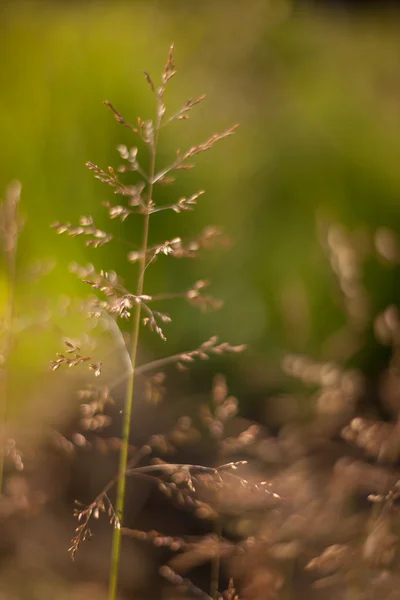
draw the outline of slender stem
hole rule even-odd
[[[134,318],[130,357],[132,368],[126,390],[123,426],[122,448],[121,448],[119,465],[116,504],[116,512],[119,522],[119,526],[115,527],[113,531],[112,551],[109,584],[109,600],[116,600],[118,584],[121,543],[121,526],[123,522],[126,488],[126,474],[127,470],[133,399],[135,384],[135,373],[139,336],[142,304],[140,302],[136,307]],[[156,154],[160,125],[160,114],[159,107],[160,99],[158,99],[157,114],[154,132],[154,137],[151,147],[151,161],[149,175],[149,182],[147,202],[147,209],[144,216],[144,225],[143,238],[139,268],[137,291],[136,295],[140,297],[143,293],[145,271],[147,266],[146,261],[148,242],[150,212],[149,207],[152,200],[154,181]]]
[[[6,321],[7,325],[7,337],[5,354],[4,359],[6,364],[4,364],[1,370],[1,390],[2,400],[0,421],[1,427],[0,446],[0,496],[1,498],[3,488],[4,468],[4,462],[5,430],[8,418],[8,399],[9,377],[9,365],[8,363],[12,344],[14,312],[15,296],[15,286],[14,275],[10,279],[10,289],[7,312],[8,314]]]
[[[5,429],[8,417],[9,366],[9,362],[13,341],[14,318],[15,310],[16,274],[16,265],[18,238],[18,206],[20,190],[20,184],[15,183],[9,191],[10,197],[7,201],[10,205],[4,209],[8,212],[7,227],[10,229],[4,233],[8,264],[9,292],[5,316],[6,338],[4,352],[4,362],[1,372],[1,400],[0,429],[1,433],[0,438],[0,498],[2,494],[4,474],[4,458]]]
[[[155,369],[162,368],[171,364],[176,363],[181,359],[182,355],[189,354],[193,352],[199,348],[193,349],[188,350],[172,355],[152,361],[143,364],[135,368],[134,375],[141,376]],[[115,388],[130,378],[132,373],[132,368],[130,360],[130,356],[128,353],[129,365],[127,365],[128,370],[113,380],[109,385],[111,389]]]
[[[183,291],[185,292],[179,292],[169,293],[159,294],[152,296],[150,300],[147,302],[152,302],[166,300],[174,299],[183,298],[187,295],[187,291]]]
[[[169,204],[171,205],[166,205],[152,209],[151,214],[156,214],[154,213],[160,212],[166,210],[172,210],[175,206],[176,208],[176,204]]]
[[[162,358],[143,364],[136,369],[136,375],[143,375],[149,371],[169,365],[179,361],[184,353],[180,353],[163,358]]]

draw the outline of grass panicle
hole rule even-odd
[[[233,346],[214,337],[202,343],[198,348],[154,361],[146,365],[137,365],[137,359],[141,326],[146,326],[166,342],[164,328],[171,320],[168,314],[154,309],[152,304],[181,298],[203,311],[218,309],[222,302],[203,292],[208,286],[208,281],[197,281],[189,289],[174,293],[149,294],[145,292],[146,270],[161,255],[177,258],[196,258],[202,249],[228,243],[220,228],[208,227],[195,239],[185,241],[178,237],[155,244],[150,242],[150,218],[152,214],[168,210],[179,213],[193,210],[204,191],[199,191],[172,204],[164,205],[157,203],[156,186],[174,183],[176,172],[194,168],[192,159],[234,133],[237,125],[220,134],[214,134],[205,141],[182,152],[178,150],[174,159],[166,166],[158,167],[157,160],[159,135],[170,122],[188,119],[190,110],[203,100],[204,96],[186,102],[176,113],[168,116],[164,100],[167,84],[176,73],[172,45],[159,83],[157,86],[146,71],[145,77],[154,97],[156,115],[152,121],[138,118],[135,125],[130,124],[109,101],[105,102],[118,123],[129,129],[147,150],[149,167],[147,171],[141,166],[138,148],[121,145],[117,149],[124,163],[116,169],[112,167],[103,169],[89,161],[87,166],[101,182],[111,187],[122,200],[120,204],[105,203],[110,218],[124,221],[132,216],[142,219],[142,239],[139,249],[129,251],[127,257],[129,262],[138,264],[137,285],[133,293],[125,288],[121,279],[113,272],[74,269],[95,293],[102,294],[106,299],[94,299],[90,314],[97,319],[106,314],[113,319],[128,319],[132,321],[129,349],[129,371],[123,377],[126,383],[119,465],[117,474],[89,507],[75,510],[79,523],[71,548],[73,558],[82,541],[91,537],[89,522],[101,512],[107,512],[113,527],[113,535],[109,585],[109,600],[116,600],[117,594],[126,491],[126,477],[130,475],[151,476],[145,468],[134,467],[129,457],[132,413],[137,377],[151,370],[159,369],[173,362],[182,371],[198,358],[204,360],[211,356],[242,351],[244,346]],[[87,246],[97,248],[117,240],[112,235],[97,227],[92,216],[81,217],[78,226],[56,222],[53,226],[57,233],[85,237]],[[66,341],[67,350],[51,362],[51,369],[56,370],[62,366],[75,367],[86,363],[97,377],[101,374],[102,362],[82,353],[72,342]],[[214,511],[204,503],[190,499],[191,504],[197,507],[204,515]],[[135,185],[126,185],[121,178],[128,172],[137,174]],[[156,443],[156,437],[139,452],[140,457],[148,455]],[[115,509],[108,498],[108,491],[116,485]],[[218,574],[214,572],[214,596],[217,592]],[[172,469],[158,465],[156,471]],[[80,434],[80,443],[85,444],[85,436]],[[184,502],[184,494],[181,490],[178,495]],[[133,463],[139,459],[135,453]],[[120,378],[114,385],[121,383]]]

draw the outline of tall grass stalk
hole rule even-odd
[[[116,514],[121,524],[123,520],[126,488],[126,474],[128,462],[128,456],[133,400],[135,385],[135,374],[141,317],[141,304],[139,303],[136,308],[132,333],[130,356],[132,368],[126,388],[125,407],[124,411],[122,445],[119,464],[116,506]],[[161,99],[158,93],[157,98],[157,116],[155,124],[154,136],[151,146],[151,155],[147,201],[143,227],[143,237],[139,267],[138,282],[136,294],[139,298],[143,294],[148,244],[150,213],[150,209],[153,193],[157,148],[161,119],[161,113],[160,109]],[[117,596],[118,579],[121,545],[121,526],[116,526],[113,531],[112,550],[109,585],[109,600],[115,600]]]
[[[124,529],[124,516],[126,489],[126,477],[132,473],[132,460],[128,460],[136,376],[174,362],[181,370],[198,358],[203,360],[215,355],[240,352],[244,347],[218,341],[218,337],[214,336],[193,350],[156,360],[144,365],[137,366],[137,360],[140,326],[145,324],[164,341],[163,325],[172,321],[168,314],[152,309],[151,303],[181,298],[193,306],[205,310],[219,308],[222,302],[203,292],[209,283],[201,280],[194,283],[191,288],[173,293],[150,295],[144,292],[146,270],[160,255],[176,257],[196,258],[201,249],[224,241],[219,228],[208,227],[195,240],[185,241],[178,237],[153,245],[149,243],[149,226],[151,214],[167,210],[179,213],[193,210],[199,197],[205,192],[201,190],[172,204],[156,204],[152,196],[156,184],[171,184],[175,179],[170,172],[193,169],[194,165],[188,161],[197,155],[210,149],[217,142],[233,134],[237,126],[209,137],[206,141],[183,152],[177,150],[175,158],[167,165],[156,171],[157,146],[161,129],[172,122],[187,119],[189,111],[204,99],[204,95],[194,100],[187,100],[176,113],[167,117],[164,96],[168,82],[175,74],[172,45],[159,87],[155,86],[149,74],[144,74],[156,101],[156,114],[154,121],[137,119],[137,126],[130,125],[108,100],[105,105],[113,112],[117,122],[131,130],[147,147],[149,155],[149,169],[143,170],[137,159],[138,148],[118,147],[121,158],[126,162],[116,169],[109,167],[107,172],[90,162],[86,164],[100,181],[112,187],[115,193],[124,197],[124,204],[105,203],[111,219],[118,218],[122,221],[134,214],[143,219],[141,250],[128,253],[128,261],[138,263],[136,294],[129,292],[115,272],[95,271],[94,267],[77,269],[80,278],[94,290],[105,294],[106,301],[94,299],[90,306],[89,315],[111,319],[117,332],[118,345],[122,337],[114,319],[133,317],[130,347],[126,352],[128,372],[124,376],[127,380],[123,417],[121,447],[117,474],[90,505],[74,512],[79,522],[70,550],[73,559],[81,542],[91,537],[89,522],[92,516],[107,511],[114,528],[113,533],[108,595],[109,600],[117,600],[120,565],[121,539]],[[81,216],[78,228],[70,224],[53,223],[57,233],[66,233],[71,236],[86,236],[86,245],[96,248],[118,238],[97,228],[92,216]],[[75,343],[65,340],[66,350],[50,363],[53,372],[63,365],[70,367],[85,364],[98,376],[101,372],[102,361],[91,362],[92,356],[82,355]],[[119,178],[119,173],[133,172],[140,177],[136,185],[126,185]],[[134,465],[153,450],[147,445],[134,456]],[[219,563],[218,558],[213,576],[213,586],[217,595]],[[116,484],[115,509],[106,493]]]

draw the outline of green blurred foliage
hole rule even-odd
[[[92,214],[97,224],[134,243],[140,243],[140,222],[108,223],[102,201],[113,200],[111,190],[95,180],[83,165],[89,160],[102,167],[118,164],[117,144],[135,144],[128,131],[118,125],[101,102],[108,98],[128,120],[152,117],[154,102],[141,72],[148,70],[155,80],[165,62],[169,43],[175,41],[178,75],[171,83],[166,105],[173,111],[187,99],[207,92],[207,102],[194,110],[189,122],[172,124],[161,141],[160,165],[177,150],[205,140],[208,135],[240,122],[238,133],[199,158],[196,170],[181,174],[176,185],[158,190],[161,203],[204,188],[207,192],[195,213],[177,215],[162,213],[151,220],[152,241],[189,236],[209,224],[222,225],[235,242],[232,250],[207,254],[199,261],[160,259],[148,275],[148,293],[184,289],[195,279],[211,278],[214,294],[225,299],[226,307],[216,314],[203,316],[186,305],[172,304],[168,352],[192,347],[214,333],[234,343],[248,342],[262,357],[273,360],[285,350],[319,353],[322,341],[344,321],[341,309],[335,299],[335,282],[315,232],[318,210],[347,226],[374,229],[384,224],[399,230],[400,157],[400,46],[398,20],[359,15],[355,18],[298,10],[285,0],[179,2],[7,3],[0,10],[0,133],[0,190],[16,177],[23,183],[23,213],[28,217],[19,249],[19,313],[35,303],[52,302],[61,295],[85,294],[86,290],[67,270],[68,262],[94,262],[99,268],[114,269],[132,285],[136,271],[125,260],[128,249],[122,242],[99,250],[86,249],[81,240],[59,237],[48,226],[53,221],[77,222],[80,215]],[[396,272],[371,270],[368,285],[377,311],[399,297]],[[30,289],[24,282],[23,271],[32,259],[57,258],[56,270]],[[308,308],[307,324],[301,316],[288,321],[282,308],[282,298],[289,297],[292,313],[300,296]],[[144,339],[155,354],[167,353],[162,343],[146,334]],[[27,361],[32,345],[27,341],[21,361]],[[41,346],[40,361],[50,350],[50,342]]]

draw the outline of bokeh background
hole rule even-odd
[[[134,244],[141,243],[136,221],[109,222],[102,202],[114,199],[110,189],[95,180],[84,164],[89,160],[103,168],[119,164],[117,144],[135,145],[127,130],[119,126],[102,102],[108,98],[128,120],[153,117],[154,102],[142,71],[147,70],[156,81],[165,63],[170,42],[174,42],[177,72],[168,89],[167,108],[176,109],[187,99],[207,93],[207,100],[193,110],[189,121],[174,123],[162,133],[159,161],[161,165],[179,149],[205,140],[209,135],[239,122],[237,133],[198,158],[196,170],[181,173],[175,185],[159,190],[160,202],[168,202],[201,189],[207,190],[193,213],[155,215],[151,224],[151,239],[156,243],[178,236],[189,238],[208,225],[221,226],[233,241],[230,249],[205,252],[200,261],[160,259],[145,279],[148,293],[186,289],[195,279],[210,279],[212,293],[226,302],[220,312],[204,315],[182,302],[167,307],[173,320],[167,331],[168,345],[146,332],[142,338],[142,354],[156,357],[195,347],[212,335],[250,348],[242,355],[197,367],[185,378],[186,389],[196,394],[206,393],[216,372],[223,369],[246,417],[266,419],[269,396],[299,388],[280,368],[286,353],[300,353],[359,369],[369,377],[370,391],[362,401],[386,414],[376,390],[389,351],[374,336],[374,317],[400,298],[397,237],[400,226],[400,40],[397,7],[384,4],[297,3],[284,0],[81,2],[2,2],[0,8],[0,191],[16,178],[23,184],[21,210],[26,220],[18,248],[17,313],[23,320],[12,358],[12,414],[17,420],[33,408],[28,392],[35,388],[35,399],[48,375],[48,364],[66,337],[77,334],[79,321],[58,316],[57,309],[68,297],[83,297],[88,290],[68,269],[71,262],[116,271],[130,286],[135,280],[135,269],[125,259],[130,248],[122,242],[95,249],[85,247],[82,240],[58,236],[49,226],[55,221],[78,223],[80,215],[93,215],[97,225]],[[341,268],[330,264],[335,248],[350,265],[350,292],[340,279]],[[0,274],[0,298],[5,304],[9,286],[5,267]],[[36,280],[30,276],[41,266],[49,272]],[[37,324],[53,311],[50,328]],[[308,415],[309,401],[305,395],[300,410]]]
[[[169,89],[168,103],[172,110],[187,98],[207,93],[207,101],[192,113],[191,121],[172,125],[162,139],[162,157],[238,122],[241,126],[236,135],[198,159],[198,169],[181,175],[175,187],[162,192],[172,198],[201,188],[208,191],[195,214],[154,218],[152,228],[155,241],[178,235],[189,235],[209,224],[223,226],[235,244],[227,255],[207,256],[200,263],[183,261],[158,270],[148,286],[168,290],[184,286],[194,276],[214,278],[214,293],[225,299],[226,307],[214,317],[202,320],[183,308],[170,333],[172,347],[215,332],[235,342],[247,342],[267,358],[285,348],[317,353],[326,337],[341,323],[333,298],[332,277],[319,243],[316,225],[319,212],[347,227],[375,229],[383,225],[398,226],[399,60],[397,22],[391,13],[335,10],[335,6],[313,7],[293,6],[288,2],[242,2],[2,3],[1,14],[1,126],[2,134],[0,184],[3,190],[13,178],[23,182],[23,212],[28,220],[20,244],[19,262],[25,266],[30,260],[57,259],[57,269],[40,285],[45,295],[80,293],[82,285],[66,273],[65,265],[74,259],[79,263],[96,262],[129,278],[125,247],[114,245],[99,251],[84,248],[80,240],[57,238],[48,225],[57,220],[75,223],[81,214],[92,214],[99,226],[109,226],[102,202],[110,197],[109,190],[96,181],[85,168],[86,160],[102,166],[118,164],[117,144],[130,142],[128,133],[115,122],[102,103],[109,98],[127,118],[152,117],[152,97],[141,73],[146,69],[157,78],[171,41],[175,42],[178,74]],[[383,282],[374,277],[370,286],[378,307],[394,290],[394,278],[385,275]],[[296,304],[307,305],[306,314],[296,319]],[[135,241],[134,228],[122,233]]]

